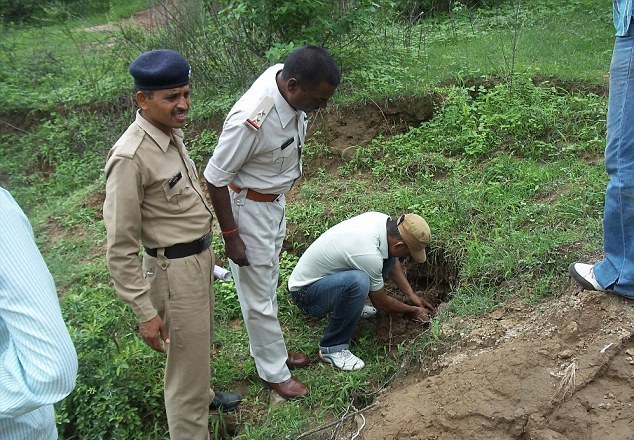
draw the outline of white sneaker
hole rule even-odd
[[[350,352],[350,351],[346,349],[338,352],[330,353],[322,353],[320,349],[319,356],[321,360],[327,363],[331,363],[334,367],[345,371],[360,370],[365,366],[364,362],[359,358]]]
[[[363,308],[361,315],[361,319],[369,318],[375,316],[377,312],[376,308],[373,307],[368,305],[364,305]]]
[[[595,277],[593,269],[593,265],[582,263],[572,263],[569,267],[569,272],[572,278],[580,284],[585,290],[606,291],[597,281]]]

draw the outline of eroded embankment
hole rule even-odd
[[[443,331],[448,338],[458,333],[462,338],[460,345],[437,360],[432,373],[407,377],[380,396],[376,408],[366,414],[367,424],[363,430],[363,439],[491,439],[572,440],[634,439],[634,303],[616,296],[580,290],[572,285],[560,298],[551,300],[532,310],[522,305],[502,307],[477,320],[443,325]]]

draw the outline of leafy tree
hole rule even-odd
[[[294,47],[306,44],[317,44],[330,47],[335,44],[344,46],[363,39],[373,28],[372,23],[380,19],[379,11],[391,11],[392,1],[355,0],[287,0],[276,2],[271,2],[264,0],[219,0],[218,3],[221,7],[220,14],[237,25],[234,29],[239,40],[255,54],[261,57],[266,56],[271,61],[277,61]],[[355,36],[351,37],[354,29]]]

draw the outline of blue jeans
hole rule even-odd
[[[609,182],[606,190],[603,225],[604,245],[604,259],[594,265],[594,272],[599,285],[625,297],[634,297],[634,23],[629,26],[628,36],[616,37],[610,69],[610,83],[607,122],[607,134],[605,156],[605,167],[609,177]]]
[[[305,314],[317,318],[330,315],[329,322],[319,343],[321,353],[333,353],[349,348],[349,341],[359,321],[365,301],[368,296],[370,283],[369,277],[365,272],[358,270],[350,270],[329,275],[311,284],[291,293],[293,301]]]

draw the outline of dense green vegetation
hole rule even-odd
[[[348,105],[407,95],[440,97],[434,118],[399,135],[339,151],[331,147],[326,136],[316,132],[307,145],[306,166],[310,173],[288,206],[289,241],[281,262],[280,315],[289,347],[314,354],[324,322],[308,325],[289,301],[283,286],[297,258],[296,252],[336,222],[370,209],[393,214],[415,210],[427,219],[432,228],[431,265],[450,269],[447,318],[480,314],[511,296],[533,302],[558,294],[565,282],[568,262],[600,251],[602,205],[606,179],[603,169],[607,74],[613,38],[610,3],[587,0],[515,0],[465,3],[434,1],[281,1],[264,13],[266,2],[234,0],[184,3],[178,13],[148,1],[55,2],[24,17],[7,15],[12,0],[0,0],[4,12],[0,56],[0,89],[6,101],[0,113],[0,185],[10,190],[29,216],[60,292],[63,311],[79,354],[80,368],[77,389],[56,408],[63,439],[167,439],[162,399],[162,358],[139,340],[133,312],[118,299],[110,283],[104,256],[105,233],[100,213],[103,191],[102,169],[107,151],[133,118],[132,86],[126,65],[142,50],[166,46],[183,52],[193,64],[194,110],[187,130],[188,148],[201,169],[214,149],[219,122],[239,94],[266,65],[281,60],[293,47],[308,42],[326,45],[341,64],[344,78],[332,105],[344,113]],[[310,398],[272,407],[258,383],[233,284],[216,282],[216,344],[213,364],[214,386],[219,389],[241,389],[246,398],[237,417],[237,439],[291,438],[334,419],[349,406],[364,407],[398,374],[420,368],[445,342],[435,320],[426,332],[391,351],[380,343],[371,325],[365,325],[353,348],[368,366],[356,373],[340,373],[325,365],[313,365],[297,374],[311,389]],[[144,29],[119,19],[153,4],[168,19],[166,25]],[[212,414],[212,426],[218,437],[225,430],[225,420]],[[334,161],[340,164],[332,174],[322,164]],[[223,244],[217,236],[213,247],[221,254]]]

